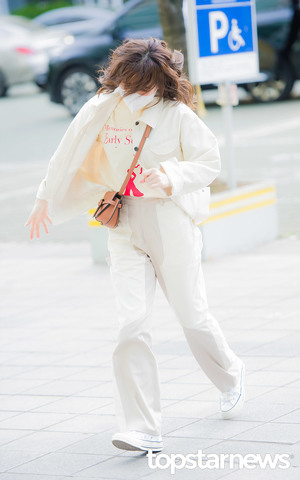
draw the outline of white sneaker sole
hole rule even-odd
[[[242,409],[244,405],[244,396],[243,396],[241,397],[240,397],[236,404],[231,409],[227,411],[222,411],[221,409],[221,415],[223,419],[231,419],[235,417],[239,414]]]
[[[243,407],[244,406],[245,394],[244,380],[245,378],[245,365],[243,364],[241,372],[241,392],[239,398],[236,403],[230,410],[226,411],[220,410],[221,411],[221,415],[223,419],[231,419],[235,417],[239,414]]]
[[[126,434],[119,433],[114,435],[112,439],[112,442],[115,447],[123,450],[136,451],[146,451],[150,450],[154,452],[160,452],[163,448],[163,443],[158,441],[151,441],[135,439],[128,438]]]

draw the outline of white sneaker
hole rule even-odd
[[[135,450],[146,451],[150,450],[154,452],[158,452],[162,450],[163,444],[161,435],[150,435],[142,432],[136,431],[130,431],[128,432],[123,432],[117,433],[113,435],[112,440],[113,445],[120,449],[127,450]]]
[[[220,409],[221,415],[223,419],[230,419],[234,417],[239,413],[242,408],[244,404],[245,394],[244,382],[245,372],[245,366],[243,362],[241,362],[241,368],[239,381],[237,386],[233,388],[228,391],[221,394],[220,399]]]

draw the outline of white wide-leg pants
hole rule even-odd
[[[170,199],[124,197],[124,202],[118,226],[109,232],[108,246],[110,254],[110,272],[116,298],[119,322],[118,340],[112,357],[114,376],[115,405],[118,424],[121,432],[135,430],[154,435],[161,435],[161,417],[160,388],[157,364],[151,348],[151,328],[150,315],[153,303],[157,278],[167,299],[183,329],[186,339],[197,362],[216,387],[223,393],[238,383],[240,360],[230,348],[217,322],[208,309],[205,286],[201,264],[202,237],[199,229],[185,212]]]

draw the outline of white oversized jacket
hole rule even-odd
[[[219,151],[216,138],[209,129],[190,108],[180,102],[161,100],[160,102],[143,111],[139,119],[141,125],[151,125],[152,129],[141,153],[139,162],[144,168],[163,167],[172,185],[171,199],[177,204],[198,224],[205,220],[209,214],[210,183],[218,176],[221,167]],[[37,197],[48,201],[49,215],[54,224],[62,223],[97,206],[98,202],[107,190],[115,189],[112,186],[101,184],[101,172],[105,166],[102,156],[97,154],[97,145],[96,138],[120,99],[120,92],[115,92],[96,95],[85,104],[71,123],[49,163],[47,172],[38,189]],[[138,145],[142,134],[140,129],[139,138],[135,138],[135,133],[133,129],[133,145]]]

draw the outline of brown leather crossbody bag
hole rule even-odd
[[[130,179],[132,173],[137,163],[142,149],[146,140],[149,136],[151,130],[151,126],[147,125],[135,156],[132,162],[131,166],[123,183],[119,191],[117,192],[113,191],[109,191],[105,193],[104,198],[99,201],[98,206],[94,214],[93,213],[93,218],[101,223],[101,225],[111,228],[115,228],[118,224],[120,212],[122,206],[123,194]]]

